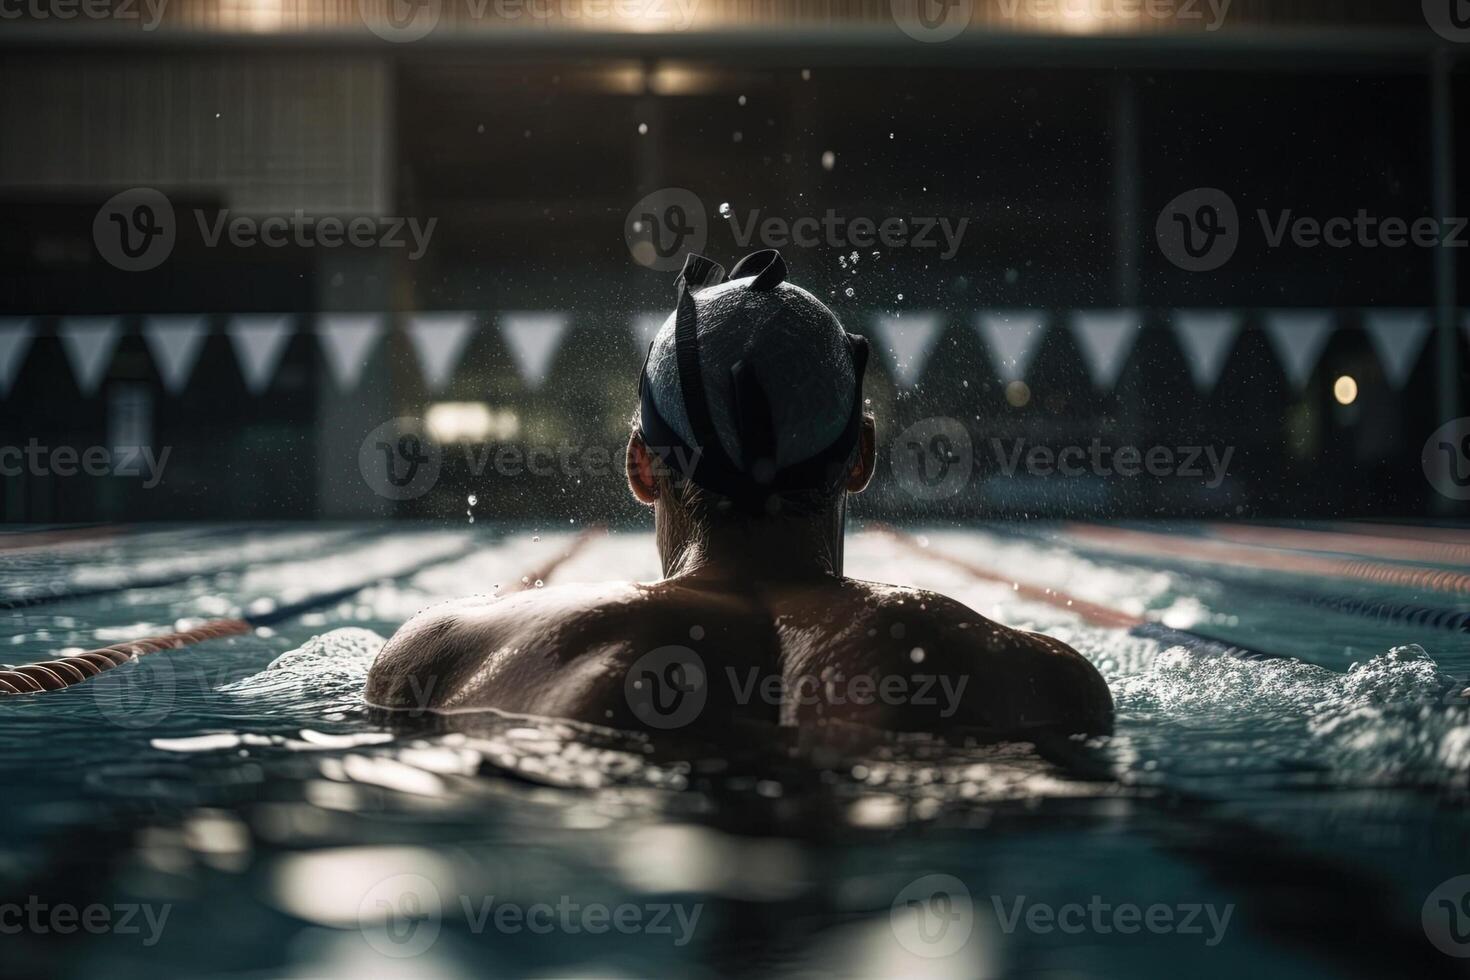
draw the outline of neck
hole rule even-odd
[[[665,578],[696,575],[703,578],[741,581],[802,580],[841,577],[843,572],[843,530],[845,522],[845,499],[826,513],[806,519],[736,522],[694,531],[665,513],[656,514],[656,533]]]

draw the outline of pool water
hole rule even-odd
[[[1458,564],[1407,560],[1389,541],[1440,541],[1429,528],[1303,528],[1243,545],[1248,561],[1218,561],[1222,528],[1198,525],[1138,528],[1157,549],[1108,550],[1110,529],[1039,526],[858,532],[848,540],[848,574],[944,591],[994,620],[1062,637],[1103,671],[1118,704],[1117,734],[1040,753],[1028,745],[964,746],[911,737],[852,755],[764,752],[724,759],[670,757],[644,738],[546,720],[477,715],[446,724],[382,717],[360,701],[365,672],[387,635],[419,609],[452,596],[549,584],[659,574],[649,535],[599,534],[560,564],[574,536],[480,525],[456,529],[210,526],[136,530],[0,552],[9,664],[18,664],[348,593],[250,634],[147,656],[63,691],[0,698],[0,755],[6,814],[0,857],[0,972],[15,976],[197,977],[1138,976],[1460,976],[1470,971],[1469,867],[1470,633],[1382,608],[1470,612],[1457,580],[1421,575]],[[1087,623],[1067,601],[1092,604],[1269,653],[1269,658],[1222,657]],[[1414,573],[1383,581],[1303,574],[1302,561],[1370,562]]]

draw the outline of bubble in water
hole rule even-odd
[[[835,153],[829,150],[822,153],[821,160],[821,165],[824,170],[831,171],[835,168]]]
[[[852,263],[856,264],[859,260],[859,253],[855,250],[850,253],[849,259]]]
[[[522,576],[520,580],[523,585],[528,584],[530,581],[529,576]]]
[[[640,135],[646,135],[649,128],[647,123],[640,123],[638,126],[638,131]]]
[[[852,298],[855,296],[855,291],[853,287],[847,287],[844,292],[847,298]]]
[[[904,294],[902,293],[898,293],[897,296],[897,300],[901,302],[904,298]]]
[[[539,534],[533,535],[532,539],[533,543],[538,543],[541,539]]]
[[[544,584],[543,580],[538,578],[534,584],[536,588],[543,588]]]
[[[471,494],[467,497],[467,501],[470,507],[476,506],[478,502],[477,495]]]
[[[718,211],[721,217],[729,218],[731,216],[732,210],[731,206],[727,201],[719,205]]]

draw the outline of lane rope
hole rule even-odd
[[[1214,523],[1206,526],[1213,537],[1241,544],[1311,552],[1344,554],[1434,564],[1470,565],[1470,544],[1425,541],[1400,538],[1383,538],[1366,534],[1349,534],[1329,531],[1282,528],[1267,526]]]
[[[64,589],[0,598],[0,612],[32,608],[68,601],[90,599],[137,590],[167,587],[182,584],[194,578],[214,578],[243,567],[239,560],[193,570],[177,572],[113,584]],[[279,563],[318,553],[325,547],[322,541],[316,541],[284,549],[279,553],[248,564],[258,565]],[[332,547],[340,547],[362,539],[370,533],[365,531],[348,534],[332,542]]]
[[[1261,549],[1210,539],[1076,523],[1063,526],[1066,533],[1120,554],[1152,556],[1165,552],[1180,557],[1218,564],[1316,576],[1341,578],[1412,589],[1423,589],[1470,597],[1470,573],[1441,569],[1428,569],[1394,565],[1361,559],[1339,559],[1279,552],[1262,553]]]
[[[60,658],[0,669],[0,694],[40,693],[69,687],[143,655],[161,650],[175,650],[215,639],[249,633],[259,627],[276,625],[306,613],[332,605],[385,581],[402,581],[430,568],[456,561],[482,548],[481,542],[472,542],[452,553],[428,559],[402,570],[244,617],[208,621],[193,629],[130,641]],[[510,592],[533,588],[532,582],[545,580],[553,571],[582,550],[589,542],[604,533],[600,527],[586,529],[572,540],[565,551],[544,567],[524,576]]]
[[[911,535],[892,527],[880,525],[875,528],[914,553],[951,566],[978,580],[1007,586],[1018,596],[1071,612],[1091,625],[1127,630],[1131,635],[1156,641],[1171,646],[1181,646],[1194,653],[1247,660],[1290,660],[1295,658],[1254,648],[1191,630],[1170,627],[1160,622],[1103,606],[1068,594],[1059,590],[1022,583],[966,560],[926,546]]]
[[[1323,594],[1295,586],[1242,581],[1231,576],[1223,579],[1231,589],[1268,599],[1282,599],[1334,612],[1424,628],[1470,633],[1470,611],[1441,606],[1338,594]],[[1161,547],[1149,553],[1134,551],[1130,556],[1138,560],[1159,564],[1178,571],[1181,563],[1179,557],[1185,547],[1197,539],[1179,535],[1172,547]],[[1101,557],[1116,558],[1115,552],[1105,547],[1090,547],[1084,543],[1067,542],[1067,546],[1080,553]]]

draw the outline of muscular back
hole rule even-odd
[[[715,737],[755,725],[794,726],[807,730],[832,723],[898,731],[965,732],[1000,737],[1031,732],[1102,733],[1110,730],[1112,705],[1105,683],[1088,662],[1064,644],[1048,637],[1007,629],[936,593],[844,579],[761,586],[704,581],[694,575],[652,584],[571,585],[439,605],[413,618],[387,643],[370,672],[365,697],[381,708],[451,712],[485,709],[557,717],[633,730],[678,728],[681,734]]]

